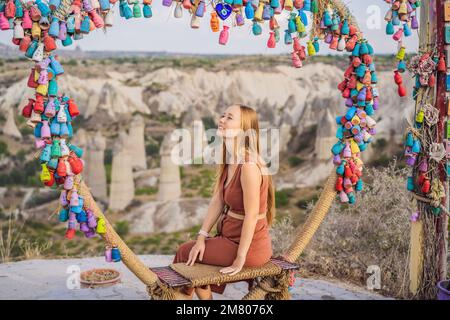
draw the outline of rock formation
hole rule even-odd
[[[131,143],[127,135],[124,131],[121,131],[115,143],[113,150],[112,168],[109,201],[109,208],[112,210],[122,210],[129,204],[130,204],[134,196],[134,184],[131,158],[129,150],[128,143]]]
[[[104,164],[104,156],[106,145],[106,140],[98,130],[94,136],[90,137],[86,155],[87,155],[87,163],[85,171],[85,176],[88,184],[94,196],[103,200],[107,201],[107,189],[106,172]]]
[[[3,134],[16,138],[21,139],[22,137],[21,133],[18,129],[15,122],[14,116],[14,112],[12,108],[8,108],[7,111],[6,118],[6,122],[3,127],[2,130]]]
[[[194,198],[189,199],[180,199],[172,201],[150,201],[141,205],[124,218],[130,221],[130,233],[173,232],[190,228],[202,223],[208,207],[208,199]]]
[[[200,164],[204,163],[203,152],[207,145],[207,138],[204,125],[201,117],[201,113],[198,111],[198,107],[193,107],[190,111],[185,114],[182,121],[182,127],[189,132],[190,146],[190,153],[191,163]],[[189,137],[183,137],[184,139]]]
[[[144,134],[145,124],[143,118],[139,115],[135,115],[130,125],[129,134],[129,145],[132,164],[133,169],[139,170],[143,170],[147,169],[146,155]]]
[[[93,195],[98,199],[105,201],[107,201],[107,189],[106,172],[104,162],[104,154],[106,146],[106,140],[100,131],[98,131],[94,134],[81,128],[76,133],[74,136],[73,143],[84,150],[83,157],[85,165],[83,172],[83,176],[90,188]]]
[[[176,142],[171,141],[170,134],[166,134],[161,145],[160,154],[160,169],[159,188],[157,198],[160,201],[165,201],[176,200],[180,198],[181,192],[181,186],[179,165],[173,162],[171,158],[171,153],[174,146]]]
[[[335,137],[336,133],[336,126],[337,126],[329,109],[326,109],[321,119],[318,124],[315,142],[315,147],[314,152],[317,159],[322,160],[326,160],[330,159],[332,155],[331,150],[332,146],[339,140]]]

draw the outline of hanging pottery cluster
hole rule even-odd
[[[417,16],[417,8],[419,8],[421,4],[420,0],[386,0],[384,1],[391,5],[385,16],[386,23],[386,34],[391,35],[394,40],[398,42],[398,51],[396,58],[398,61],[397,67],[394,73],[394,80],[398,87],[398,93],[400,97],[406,96],[407,92],[403,84],[402,77],[400,73],[404,73],[406,69],[405,58],[405,54],[406,48],[403,42],[403,37],[408,37],[412,35],[412,30],[417,30],[419,27]]]
[[[84,204],[84,198],[78,194],[77,179],[83,171],[84,163],[82,159],[83,150],[70,142],[73,135],[72,120],[80,114],[78,107],[74,100],[59,92],[58,79],[64,73],[64,69],[53,53],[57,47],[56,43],[59,39],[64,47],[72,44],[72,39],[78,40],[95,28],[111,25],[112,17],[110,7],[115,1],[63,0],[51,0],[47,2],[40,0],[25,2],[14,0],[0,1],[0,30],[13,30],[13,42],[25,56],[35,63],[28,78],[27,86],[35,90],[35,94],[22,109],[22,114],[27,120],[27,125],[34,129],[35,142],[41,165],[40,179],[44,185],[54,188],[61,187],[59,220],[67,223],[66,238],[71,239],[75,236],[77,228],[89,238],[106,233],[105,219],[95,217],[92,210]],[[120,253],[116,246],[106,250],[107,260],[120,261]]]
[[[310,10],[314,15],[318,13],[317,5],[314,2],[312,9],[308,3],[303,3],[303,7],[299,8],[298,13],[291,12],[288,20],[287,29],[285,29],[284,40],[285,45],[291,45],[292,43],[293,50],[291,54],[292,65],[297,68],[302,67],[302,63],[306,58],[306,51],[305,46],[301,44],[300,39],[307,37],[306,28],[309,25],[308,18],[305,12]],[[320,48],[318,39],[316,36],[313,41],[307,41],[307,47],[308,55],[312,56],[319,52]],[[292,11],[290,4],[284,1],[284,10]],[[270,46],[272,36],[273,38],[273,32],[270,32],[270,35],[267,47],[272,48],[276,45]],[[270,29],[272,29],[272,20]],[[276,32],[279,29],[275,29]]]
[[[142,16],[145,18],[150,18],[153,16],[152,7],[151,9],[152,0],[143,0],[142,5],[142,11],[138,0],[120,0],[119,5],[119,10],[120,16],[126,19],[135,18],[141,18]],[[109,1],[113,5],[117,0]]]
[[[436,126],[439,120],[439,110],[429,103],[427,104],[429,89],[436,86],[436,72],[446,72],[447,68],[443,54],[435,51],[429,52],[420,55],[414,56],[409,63],[408,68],[415,77],[415,83],[413,96],[417,106],[413,125],[407,131],[405,139],[405,150],[406,164],[412,168],[412,175],[407,178],[407,190],[424,197],[430,199],[430,203],[431,211],[436,215],[441,214],[440,202],[445,195],[444,188],[440,179],[439,174],[431,174],[438,171],[438,164],[448,157],[448,152],[445,147],[449,143],[441,143],[435,142],[430,138],[435,136]],[[416,212],[410,220],[417,221]],[[447,140],[449,131],[447,127]]]
[[[441,203],[446,194],[440,175],[440,166],[446,164],[447,178],[450,174],[448,159],[450,158],[450,125],[447,117],[445,136],[441,139],[435,140],[440,131],[437,126],[439,121],[439,109],[432,104],[433,99],[429,96],[436,85],[438,73],[448,77],[447,71],[448,65],[445,53],[435,49],[413,57],[409,63],[408,68],[415,78],[415,83],[413,97],[416,102],[416,112],[413,124],[407,131],[405,143],[406,164],[412,168],[412,173],[407,180],[407,189],[417,195],[429,199],[431,212],[436,215],[441,214]],[[446,3],[445,8],[444,21],[450,23],[450,4]],[[412,221],[417,221],[419,212],[415,212],[411,218]],[[450,104],[447,96],[448,109],[446,114],[450,116]],[[450,36],[445,43],[450,45]]]
[[[346,50],[349,52],[351,52],[355,46],[358,39],[358,30],[356,26],[352,24],[345,18],[342,21],[340,16],[337,11],[333,11],[329,5],[323,12],[323,16],[321,17],[320,24],[321,33],[325,35],[324,42],[328,44],[331,50],[336,50],[341,52]],[[308,52],[310,52],[309,47],[308,48]]]
[[[60,40],[63,46],[68,46],[72,44],[74,40],[82,39],[84,35],[95,29],[112,25],[113,17],[113,11],[109,7],[118,0],[50,0],[47,2],[43,0],[37,0],[25,2],[17,0],[6,0],[6,2],[0,2],[0,30],[14,29],[13,43],[19,46],[22,51],[26,52],[28,57],[32,56],[34,50],[42,51],[41,47],[45,46],[46,51],[50,52],[56,49],[56,41]]]
[[[103,236],[106,232],[106,222],[104,218],[97,218],[94,213],[84,201],[84,198],[78,193],[79,187],[79,182],[80,177],[78,175],[73,189],[69,190],[62,190],[60,197],[60,202],[61,208],[59,211],[59,222],[67,222],[68,226],[65,235],[67,239],[73,239],[76,233],[77,225],[80,232],[84,233],[85,237],[90,238],[94,237],[98,234]],[[112,246],[108,244],[105,251],[105,259],[109,262],[114,261],[116,262],[121,260],[120,250],[116,246]]]
[[[413,168],[416,164],[418,155],[423,150],[421,146],[419,130],[432,127],[438,123],[439,111],[430,104],[422,102],[426,98],[418,95],[420,89],[424,92],[429,88],[433,88],[436,83],[436,72],[445,72],[446,70],[445,61],[442,56],[431,52],[426,53],[412,57],[408,66],[409,71],[415,76],[415,83],[413,95],[414,101],[420,99],[420,103],[415,115],[413,129],[409,129],[406,136],[405,145],[405,157],[407,158],[406,163]],[[441,159],[435,159],[438,161]]]
[[[28,58],[35,62],[27,81],[27,86],[35,90],[35,98],[29,98],[27,103],[22,109],[22,114],[27,120],[27,125],[34,129],[35,143],[36,147],[39,151],[39,159],[42,167],[40,178],[45,185],[51,187],[61,186],[66,192],[74,190],[74,177],[82,172],[84,164],[81,158],[83,150],[68,141],[73,135],[72,120],[80,113],[77,104],[67,96],[60,94],[58,86],[58,78],[65,73],[60,63],[52,53],[56,48],[56,40],[61,34],[62,29],[67,30],[65,25],[56,17],[60,5],[68,5],[55,1],[45,2],[38,0],[24,4],[19,1],[9,0],[0,7],[0,17],[2,24],[2,31],[14,27],[13,41],[25,55]],[[74,192],[74,202],[78,204],[78,198]],[[66,31],[66,37],[70,37]]]
[[[338,85],[338,89],[342,92],[342,97],[346,99],[347,113],[343,116],[336,117],[338,128],[336,136],[339,140],[332,148],[333,158],[333,162],[336,166],[336,172],[338,176],[336,183],[336,190],[339,194],[341,202],[347,202],[351,204],[355,202],[355,191],[362,191],[363,183],[361,177],[362,176],[363,164],[360,158],[360,152],[364,151],[372,140],[376,132],[375,128],[376,122],[372,117],[379,104],[378,98],[377,79],[373,57],[374,52],[372,46],[364,39],[357,40],[353,36],[347,38],[345,49],[352,53],[349,58],[350,64],[344,74],[344,80]]]
[[[307,36],[306,27],[308,24],[308,18],[306,12],[311,12],[315,15],[318,11],[318,0],[218,0],[213,0],[212,3],[213,10],[210,14],[210,27],[213,32],[220,32],[219,37],[219,44],[226,45],[229,39],[230,25],[240,27],[245,24],[245,19],[252,20],[252,33],[256,36],[262,35],[262,28],[261,24],[268,20],[270,29],[267,44],[267,48],[275,48],[276,44],[280,41],[280,26],[277,20],[276,16],[281,14],[285,10],[290,13],[287,23],[287,27],[284,31],[284,43],[287,45],[293,45],[293,53],[292,57],[294,66],[301,66],[301,60],[306,59],[305,47],[300,44],[300,39]],[[196,29],[200,27],[201,18],[205,17],[206,9],[205,0],[185,0],[179,1],[167,0],[163,0],[163,6],[169,7],[175,4],[174,16],[181,19],[183,10],[184,9],[188,10],[191,15],[191,20],[190,27]],[[307,48],[311,54],[319,50],[317,39]]]
[[[79,230],[84,233],[86,237],[90,238],[94,237],[97,233],[101,234],[106,232],[104,220],[102,219],[98,221],[97,220],[92,211],[84,206],[84,201],[83,197],[79,195],[77,189],[75,188],[69,191],[63,190],[60,196],[60,204],[62,207],[59,212],[59,220],[62,222],[68,222],[68,227],[66,233],[66,238],[71,239],[75,236],[77,224],[79,226]]]
[[[430,52],[425,53],[425,54],[412,57],[408,65],[409,71],[413,74],[415,78],[415,82],[413,96],[416,101],[417,92],[420,88],[435,87],[436,81],[436,77],[435,73],[439,70],[445,72],[446,68],[444,58],[442,54],[434,54]]]
[[[60,199],[59,222],[67,222],[68,225],[65,236],[68,239],[73,239],[77,229],[81,232],[88,238],[92,238],[97,235],[102,235],[106,234],[106,220],[102,217],[96,217],[93,211],[85,202],[83,197],[79,193],[79,182],[81,178],[81,174],[75,177],[74,187],[70,190],[63,190],[60,195]],[[119,250],[116,245],[110,245],[106,239],[105,258],[107,262],[117,262],[121,260],[121,255]]]

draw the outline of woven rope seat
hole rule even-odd
[[[175,263],[165,267],[156,267],[151,269],[165,285],[172,287],[177,287],[187,285],[195,287],[211,284],[220,284],[244,280],[253,279],[259,277],[280,275],[283,270],[293,270],[299,268],[298,264],[288,262],[278,258],[272,258],[271,260],[261,267],[245,267],[238,273],[232,276],[227,274],[220,273],[219,270],[224,267],[196,263],[192,266],[188,266],[184,263]]]

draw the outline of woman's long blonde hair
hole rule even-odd
[[[251,159],[256,159],[256,162],[260,164],[262,169],[267,169],[266,165],[260,155],[260,144],[259,125],[258,116],[255,110],[247,106],[239,104],[235,104],[240,107],[241,115],[241,129],[244,134],[244,148],[245,154],[249,154]],[[275,216],[275,197],[272,177],[271,174],[267,174],[268,182],[267,209],[267,219],[269,227],[273,223]],[[226,167],[226,158],[227,154],[226,150],[225,139],[223,139],[222,146],[222,162],[217,166],[216,179],[214,193],[219,191],[221,188],[220,182]],[[237,143],[234,144],[235,152],[237,147]],[[262,170],[263,172],[269,170]]]

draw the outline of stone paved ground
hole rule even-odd
[[[118,300],[133,299],[148,299],[145,287],[122,263],[106,263],[102,257],[96,258],[45,260],[31,260],[4,264],[0,264],[0,299],[30,299],[34,300],[45,299],[88,299]],[[292,290],[292,299],[301,300],[323,300],[327,299],[360,300],[389,299],[358,287],[348,285],[341,283],[319,279],[297,279]],[[112,286],[101,288],[94,288],[68,289],[67,283],[71,276],[70,268],[79,268],[81,272],[94,268],[113,268],[122,273],[122,282]],[[240,299],[246,294],[247,285],[244,281],[227,285],[223,296],[214,294],[214,299]],[[154,267],[168,265],[174,257],[167,255],[145,255],[140,257],[146,265]]]

